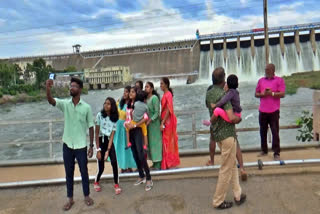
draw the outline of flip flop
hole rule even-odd
[[[87,206],[92,206],[94,203],[93,198],[92,200],[89,196],[88,198],[85,198],[84,201]]]
[[[66,211],[67,211],[71,209],[74,203],[74,201],[68,201],[65,205],[64,203],[63,210]]]
[[[206,166],[212,166],[213,165],[211,161],[212,160],[208,160],[206,163]]]
[[[234,198],[235,203],[239,206],[245,202],[246,200],[246,194],[244,194],[242,193],[240,197],[240,200],[238,201],[235,199]]]

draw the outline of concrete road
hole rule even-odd
[[[196,178],[178,178],[164,179],[158,180],[155,176],[154,181],[154,188],[149,192],[144,192],[144,186],[133,186],[134,180],[128,180],[120,182],[123,192],[117,196],[114,193],[112,184],[110,180],[106,180],[102,181],[102,192],[96,193],[91,186],[91,195],[95,202],[94,206],[88,207],[83,202],[81,183],[76,184],[74,196],[75,203],[71,210],[67,212],[62,211],[62,206],[66,199],[66,190],[64,185],[41,187],[35,187],[15,189],[4,189],[0,190],[0,214],[30,213],[37,214],[50,214],[67,213],[74,214],[78,213],[99,214],[113,213],[126,214],[169,214],[173,213],[178,214],[192,214],[225,213],[254,214],[266,213],[277,214],[314,214],[320,213],[320,171],[295,174],[287,174],[255,175],[251,176],[247,182],[241,183],[241,185],[248,198],[246,203],[239,207],[235,205],[230,209],[222,211],[212,208],[212,198],[217,179],[211,172],[203,172]],[[227,200],[233,200],[231,189],[227,196]]]

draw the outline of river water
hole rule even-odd
[[[0,135],[0,160],[9,160],[47,158],[49,155],[47,144],[34,144],[24,145],[19,142],[25,141],[48,140],[48,124],[43,123],[41,124],[28,124],[1,126]],[[174,99],[174,108],[176,112],[185,112],[196,111],[196,130],[208,130],[209,128],[203,125],[201,121],[210,117],[204,103],[206,90],[210,82],[209,80],[203,80],[190,85],[185,85],[185,80],[177,80],[173,81]],[[25,120],[50,119],[56,119],[63,118],[63,114],[56,108],[49,105],[46,101],[34,103],[27,103],[12,105],[4,105],[0,106],[0,121]],[[303,110],[312,111],[312,90],[302,88],[294,95],[288,95],[281,100],[280,121],[280,125],[293,125]],[[258,110],[259,100],[254,97],[254,93],[256,81],[251,82],[241,82],[239,89],[243,111],[243,121],[236,127],[259,127],[258,120]],[[89,95],[83,95],[82,98],[91,105],[94,115],[99,112],[106,97],[110,96],[116,99],[120,98],[123,92],[123,88],[114,91],[106,90],[89,91]],[[260,138],[258,130],[257,132],[244,132],[238,133],[240,144],[242,148],[258,147],[260,144]],[[301,143],[296,141],[297,130],[280,130],[281,145],[292,145]],[[178,131],[191,131],[192,127],[192,122],[191,115],[178,115]],[[179,149],[192,149],[192,136],[179,136]],[[53,139],[61,139],[63,131],[63,122],[53,123]],[[198,135],[197,140],[198,148],[208,148],[209,135]],[[56,143],[53,148],[55,157],[60,159],[62,150],[61,143]],[[10,146],[1,144],[7,142],[15,142],[15,144]],[[159,80],[154,83],[160,93],[159,88]]]

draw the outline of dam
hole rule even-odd
[[[197,37],[193,40],[185,40],[128,47],[80,52],[80,45],[75,45],[79,48],[72,53],[68,54],[39,56],[32,56],[3,59],[8,62],[18,64],[24,70],[27,64],[40,57],[46,60],[48,64],[57,70],[62,70],[69,66],[74,66],[79,70],[83,71],[86,69],[102,69],[108,67],[121,66],[128,67],[132,75],[140,74],[140,76],[161,76],[179,74],[191,74],[198,73],[200,79],[208,79],[210,72],[216,67],[223,66],[228,74],[232,73],[236,74],[240,77],[240,81],[246,81],[255,80],[264,73],[265,60],[264,33],[263,29],[258,28],[249,30],[202,35],[198,32]],[[320,70],[320,23],[311,23],[307,24],[269,28],[269,47],[270,51],[269,60],[276,65],[276,71],[278,75],[288,75],[295,72],[311,71]]]

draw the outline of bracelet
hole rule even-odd
[[[272,96],[275,96],[275,92],[272,92]]]
[[[134,124],[134,128],[136,128],[136,124]]]
[[[92,144],[90,144],[90,148],[93,148],[95,146]]]
[[[96,153],[97,152],[101,151],[101,148],[97,148],[99,149],[96,149]]]

